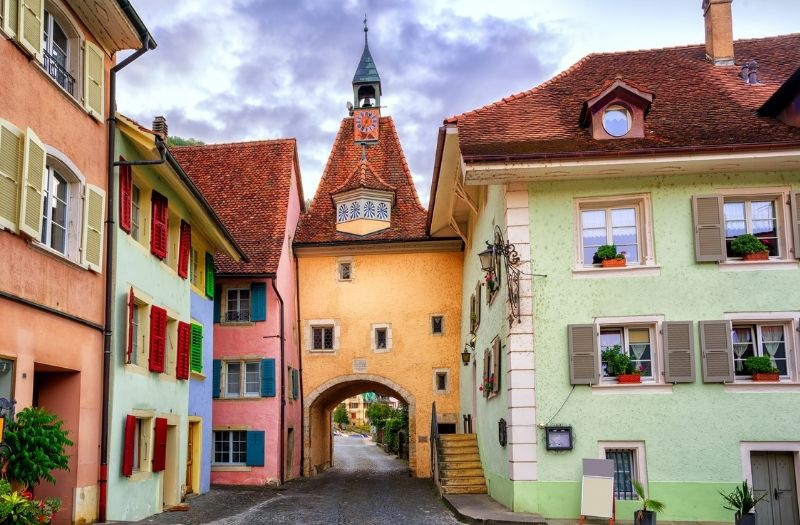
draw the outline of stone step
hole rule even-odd
[[[440,477],[443,478],[472,477],[483,477],[483,468],[457,468],[446,468],[440,470]]]
[[[477,434],[444,434],[439,436],[441,442],[469,441],[473,442],[477,441]]]
[[[462,477],[454,478],[444,478],[440,479],[441,486],[485,486],[485,480],[482,474],[479,476]]]
[[[461,486],[441,486],[441,494],[484,494],[488,493],[487,488],[484,486],[465,487]]]
[[[473,441],[465,440],[456,440],[454,441],[440,442],[439,447],[440,449],[461,448],[478,448],[477,442]]]
[[[440,457],[447,456],[459,456],[467,454],[478,454],[479,452],[478,447],[456,447],[452,448],[448,447],[449,448],[439,448],[438,452]]]
[[[458,462],[469,461],[480,461],[480,454],[477,451],[473,452],[469,452],[454,454],[439,454],[439,462],[442,463]]]
[[[456,461],[451,460],[445,461],[440,458],[439,465],[440,470],[453,469],[482,469],[482,463],[478,460]]]

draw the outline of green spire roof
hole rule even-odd
[[[364,30],[365,36],[365,46],[352,82],[353,84],[370,83],[380,82],[380,78],[373,58],[368,47],[367,37],[368,29],[366,25],[366,17]]]

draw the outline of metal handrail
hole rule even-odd
[[[437,488],[441,493],[441,487],[439,482],[438,451],[439,438],[437,413],[436,408],[436,403],[433,401],[431,412],[430,446],[431,450],[431,474]]]
[[[60,64],[51,54],[44,50],[43,55],[43,66],[50,76],[71,95],[74,96],[74,86],[75,80],[65,67]]]

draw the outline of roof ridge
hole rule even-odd
[[[392,117],[387,115],[385,118],[387,118],[391,132],[394,136],[397,145],[399,150],[399,156],[403,166],[403,170],[415,200],[415,203],[421,211],[425,211],[425,209],[422,205],[413,180],[409,166],[407,162],[403,148]]]
[[[259,139],[247,141],[242,141],[218,143],[175,146],[169,146],[170,148],[191,149],[209,149],[242,146],[253,146],[284,143],[297,143],[297,139],[294,137],[286,137],[288,138],[264,139]]]

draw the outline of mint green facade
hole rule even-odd
[[[569,425],[573,427],[574,449],[570,451],[546,451],[543,428],[538,429],[534,455],[537,466],[535,480],[515,481],[508,471],[509,456],[497,441],[497,421],[501,416],[509,420],[506,384],[496,399],[478,398],[476,419],[482,460],[491,497],[518,511],[536,513],[548,518],[575,518],[579,516],[581,492],[581,459],[601,457],[600,442],[635,442],[643,444],[649,495],[667,504],[659,520],[733,522],[732,512],[723,509],[719,490],[728,490],[745,479],[743,464],[750,464],[744,446],[793,452],[796,470],[800,437],[800,385],[796,367],[789,380],[770,387],[703,383],[698,321],[720,321],[745,312],[755,318],[772,316],[787,322],[787,346],[791,360],[796,360],[800,309],[800,271],[791,251],[784,262],[767,269],[746,268],[742,271],[723,271],[718,263],[695,263],[692,195],[788,193],[800,191],[798,172],[645,176],[528,183],[531,272],[548,276],[532,280],[532,317],[535,363],[535,423]],[[601,387],[570,384],[568,324],[592,324],[596,318],[621,318],[647,315],[668,321],[693,321],[696,378],[694,383],[629,388],[625,386]],[[623,276],[592,275],[592,279],[575,274],[580,228],[576,199],[636,195],[649,196],[654,244],[655,276],[632,272]],[[488,199],[471,222],[464,269],[464,290],[469,291],[482,276],[477,256],[491,235],[493,221],[502,226],[506,212],[502,186],[489,186]],[[477,349],[485,348],[493,336],[506,331],[505,285],[494,305],[483,309]],[[463,373],[461,383],[462,412],[471,413],[472,374]],[[617,519],[630,520],[638,502],[617,500]],[[780,232],[791,232],[791,226],[781,212]],[[478,351],[478,374],[483,369]],[[464,305],[469,312],[469,296]]]

